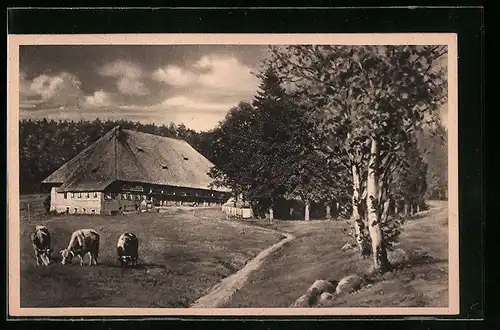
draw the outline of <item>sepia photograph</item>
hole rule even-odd
[[[112,315],[344,315],[459,314],[458,252],[457,45],[456,34],[422,34],[156,35],[9,35],[8,175],[9,271],[9,308],[11,315],[59,316]]]

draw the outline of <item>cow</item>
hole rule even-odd
[[[91,229],[79,229],[72,234],[69,244],[67,248],[61,251],[62,258],[61,265],[71,264],[73,257],[78,256],[80,259],[80,265],[83,266],[84,264],[84,258],[87,253],[89,256],[89,266],[93,264],[96,265],[98,264],[98,258],[99,250],[100,236],[95,230]]]
[[[134,233],[127,232],[121,235],[118,240],[117,245],[117,252],[118,258],[117,258],[119,262],[121,267],[124,267],[126,265],[137,265],[138,257],[138,245],[139,243],[137,237]]]
[[[51,245],[51,235],[49,231],[46,226],[37,225],[34,232],[30,236],[36,259],[37,265],[42,265],[48,266],[51,262],[51,254],[52,250]]]

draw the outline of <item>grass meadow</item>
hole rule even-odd
[[[347,295],[337,297],[324,307],[448,307],[448,214],[446,202],[430,202],[431,210],[424,215],[407,220],[404,224],[398,247],[408,253],[409,260],[401,264],[394,270],[381,276],[371,276],[371,259],[361,259],[355,251],[341,251],[341,247],[347,242],[353,242],[348,233],[350,224],[346,221],[312,221],[307,223],[298,221],[278,221],[272,227],[281,231],[289,232],[296,236],[294,240],[272,255],[262,268],[253,273],[247,284],[232,297],[229,307],[237,308],[242,307],[289,307],[297,298],[303,294],[316,279],[339,280],[343,277],[352,274],[364,276],[369,284],[357,292]]]
[[[29,222],[25,220],[21,220],[21,278],[20,289],[21,307],[187,307],[215,284],[244,266],[246,262],[267,247],[279,241],[282,236],[254,227],[242,226],[232,222],[217,221],[224,217],[222,212],[216,209],[203,209],[195,211],[173,210],[168,213],[146,213],[117,216],[77,215],[67,215],[40,217]],[[79,262],[64,266],[61,265],[59,251],[67,246],[72,232],[81,228],[93,228],[101,234],[101,243],[99,259],[100,265],[80,267]],[[47,267],[37,267],[29,236],[36,224],[46,225],[52,234],[55,263]],[[139,265],[134,268],[121,269],[117,264],[115,246],[120,235],[128,230],[137,234],[139,239]]]

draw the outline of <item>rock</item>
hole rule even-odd
[[[316,297],[320,296],[323,292],[327,292],[332,293],[335,291],[335,287],[331,282],[324,280],[316,280],[309,288],[306,293],[307,294],[311,296]]]
[[[311,307],[315,302],[315,301],[310,295],[306,294],[304,294],[297,299],[294,304],[291,305],[291,307],[296,308],[304,308]]]
[[[323,292],[320,297],[319,300],[320,303],[334,299],[333,298],[333,294],[328,292]]]
[[[341,250],[345,252],[346,251],[353,249],[353,245],[350,243],[345,243],[341,248]]]
[[[397,249],[391,251],[387,251],[387,256],[389,261],[392,265],[396,265],[401,264],[406,261],[408,260],[408,256],[406,252],[402,249],[401,248],[397,248]]]
[[[337,294],[350,293],[356,291],[360,289],[363,283],[363,279],[359,276],[354,274],[355,275],[350,275],[345,277],[340,280],[336,288],[336,292]]]

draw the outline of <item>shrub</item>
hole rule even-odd
[[[44,199],[43,203],[44,209],[46,214],[49,214],[50,212],[51,200],[51,196],[49,195]]]

